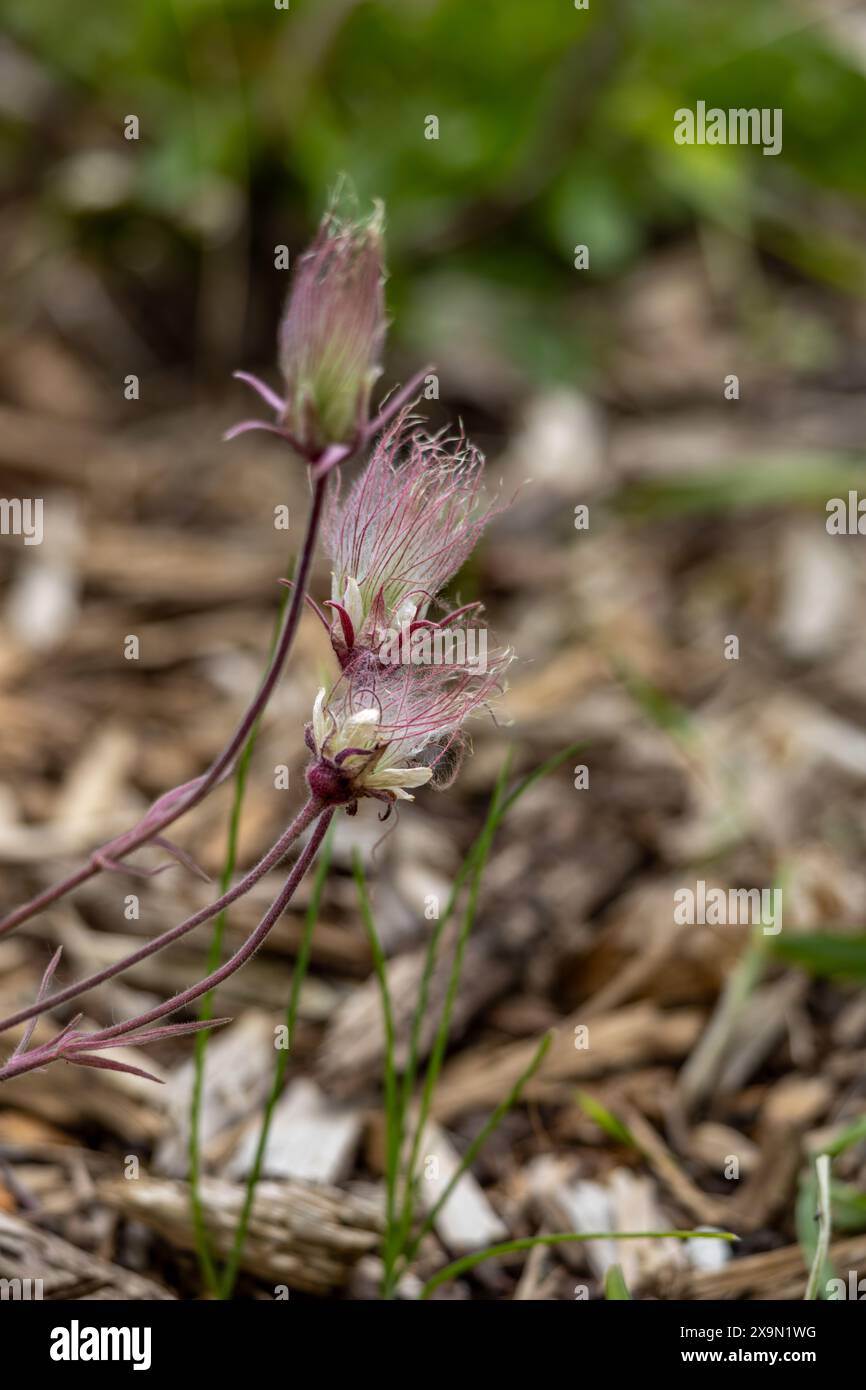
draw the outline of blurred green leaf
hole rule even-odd
[[[596,1099],[584,1091],[577,1091],[577,1098],[583,1110],[605,1133],[618,1142],[632,1148],[638,1148],[636,1141],[627,1126],[623,1123]]]
[[[615,1301],[631,1301],[631,1295],[626,1284],[621,1267],[617,1264],[613,1264],[606,1270],[604,1288],[606,1300]]]
[[[768,947],[773,954],[789,963],[797,966],[816,976],[859,980],[866,979],[866,935],[836,935],[829,933],[810,933],[801,935],[773,938]]]

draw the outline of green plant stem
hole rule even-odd
[[[313,936],[318,919],[322,894],[330,865],[333,835],[329,832],[323,844],[322,855],[316,871],[310,902],[306,913],[304,930],[293,974],[286,1014],[286,1046],[277,1050],[272,1083],[263,1112],[259,1136],[251,1169],[247,1179],[244,1202],[236,1230],[231,1251],[220,1281],[219,1294],[223,1300],[231,1298],[246,1240],[257,1187],[260,1178],[275,1106],[281,1093],[294,1042],[301,993],[310,962]]]
[[[804,1301],[813,1301],[817,1299],[820,1279],[827,1261],[831,1236],[832,1218],[830,1184],[831,1162],[829,1154],[823,1153],[816,1158],[817,1199],[818,1205],[816,1216],[818,1223],[818,1236],[809,1276],[804,1296]]]
[[[609,1301],[631,1301],[631,1295],[626,1284],[622,1269],[619,1264],[610,1265],[605,1274],[604,1287],[605,1299]]]
[[[203,1102],[206,1052],[210,1033],[206,1031],[197,1035],[195,1040],[193,1081],[190,1108],[189,1139],[189,1186],[196,1251],[202,1276],[210,1293],[219,1294],[220,1282],[206,1225],[201,1197],[201,1114]],[[241,818],[249,770],[261,722],[257,718],[240,753],[233,780],[233,794],[228,826],[226,852],[220,879],[220,894],[227,892],[236,869]],[[210,974],[220,966],[228,912],[224,910],[215,918],[207,959],[206,973]],[[282,595],[269,649],[269,660],[273,657],[291,592],[286,588]],[[213,1016],[213,990],[202,997],[198,1017],[206,1021]]]
[[[850,1147],[866,1139],[866,1116],[861,1116],[842,1131],[835,1140],[826,1145],[824,1151],[832,1158],[838,1157]]]
[[[403,1079],[402,1090],[404,1111],[408,1108],[417,1072],[420,1048],[420,1037],[429,996],[429,990],[443,932],[452,915],[460,892],[473,868],[484,843],[484,837],[491,825],[495,832],[508,810],[536,780],[554,770],[578,751],[583,745],[575,743],[549,759],[525,777],[499,806],[498,800],[510,766],[510,754],[504,761],[482,830],[468,851],[457,874],[444,911],[436,923],[429,940],[419,990],[418,1002],[413,1015],[407,1064]]]
[[[463,952],[474,917],[480,883],[495,833],[508,811],[534,783],[555,770],[577,753],[583,745],[578,743],[564,748],[522,778],[507,796],[503,794],[511,763],[510,752],[505,758],[496,783],[482,830],[468,852],[458,873],[444,912],[430,937],[412,1024],[407,1068],[403,1078],[402,1115],[407,1115],[416,1076],[422,1026],[426,1012],[430,986],[444,929],[454,910],[458,895],[469,875],[473,875],[473,888],[457,946],[449,984],[450,1006],[446,998],[425,1081],[418,1121],[414,1133],[406,1168],[400,1228],[396,1246],[398,1252],[404,1249],[413,1221],[414,1176],[423,1135],[446,1045],[452,1008],[462,966]]]
[[[385,1043],[386,1172],[386,1230],[383,1253],[384,1274],[382,1287],[383,1297],[389,1298],[392,1290],[392,1273],[396,1252],[395,1248],[397,1179],[402,1135],[402,1114],[397,1083],[395,1058],[396,1038],[391,1001],[387,978],[387,962],[376,930],[367,892],[364,870],[359,852],[355,850],[353,857],[353,869],[363,920],[367,933],[381,997]]]
[[[709,1080],[716,1077],[744,1009],[763,976],[769,956],[769,948],[760,926],[754,926],[747,946],[731,972],[717,1001],[711,1017],[698,1043],[680,1071],[678,1089],[687,1108],[697,1102]]]
[[[424,1237],[434,1226],[436,1219],[461,1177],[469,1168],[484,1145],[519,1099],[525,1087],[538,1070],[553,1040],[554,1032],[549,1032],[542,1040],[529,1065],[515,1083],[508,1095],[495,1109],[477,1136],[470,1144],[442,1193],[428,1214],[405,1253],[404,1270],[414,1257]]]
[[[491,1258],[530,1249],[540,1245],[545,1246],[596,1240],[673,1239],[718,1239],[735,1242],[740,1238],[731,1232],[693,1231],[662,1231],[571,1233],[557,1233],[517,1239],[489,1247],[464,1257],[443,1268],[425,1284],[419,1296],[420,1300],[427,1300],[435,1289]]]
[[[448,1042],[449,1027],[463,965],[463,956],[474,919],[482,877],[499,821],[499,807],[510,763],[510,754],[502,765],[485,822],[456,879],[447,906],[430,939],[411,1029],[409,1060],[403,1085],[403,1104],[408,1105],[416,1074],[418,1052],[430,986],[443,931],[455,905],[460,889],[471,873],[470,894],[457,940],[441,1015],[431,1051],[406,1168],[406,1175],[397,1245],[402,1250],[410,1233],[414,1201],[414,1176],[436,1085]]]

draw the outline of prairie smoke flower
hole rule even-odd
[[[406,411],[378,441],[365,468],[342,499],[337,485],[332,491],[324,525],[324,540],[333,564],[331,606],[338,618],[331,630],[333,646],[342,666],[350,664],[357,652],[375,648],[388,630],[446,625],[468,610],[464,607],[435,625],[426,617],[433,599],[469,556],[496,506],[483,496],[484,456],[462,437],[428,436],[415,429]]]
[[[349,444],[360,436],[368,422],[371,389],[381,372],[381,358],[385,333],[382,210],[379,204],[366,222],[343,221],[330,211],[324,217],[314,241],[297,263],[278,335],[278,361],[285,384],[284,400],[251,374],[239,372],[234,375],[250,384],[277,413],[277,424],[246,420],[228,432],[226,439],[255,428],[281,434],[307,458],[318,458],[330,444]]]
[[[462,727],[467,718],[502,688],[502,676],[511,659],[511,652],[501,652],[483,677],[443,668],[408,666],[384,673],[365,663],[363,670],[345,671],[329,693],[321,688],[314,704],[312,724],[307,729],[307,743],[317,758],[306,774],[311,791],[328,804],[344,804],[353,815],[360,797],[369,796],[388,803],[388,812],[395,801],[414,799],[411,791],[432,781],[437,786],[448,785],[458,769],[463,750]]]

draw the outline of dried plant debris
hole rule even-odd
[[[70,1243],[23,1220],[0,1211],[0,1277],[14,1289],[10,1296],[24,1299],[138,1301],[169,1300],[175,1296],[159,1283],[84,1252]]]
[[[271,1285],[281,1285],[324,1296],[344,1286],[358,1260],[378,1249],[382,1226],[381,1208],[377,1203],[327,1185],[288,1180],[283,1182],[263,1181],[258,1186],[242,1266],[250,1275]],[[188,1188],[184,1183],[142,1177],[135,1181],[114,1180],[101,1187],[100,1196],[113,1208],[151,1228],[182,1250],[194,1250],[195,1242]],[[205,1224],[221,1256],[229,1255],[244,1193],[238,1184],[214,1179],[205,1181],[202,1190]]]
[[[240,1265],[242,1297],[378,1298],[385,1273],[389,1151],[382,980],[389,992],[396,1072],[418,1062],[407,1114],[419,1121],[426,1065],[442,1065],[418,1145],[417,1224],[431,1224],[391,1291],[412,1300],[447,1262],[496,1242],[595,1231],[601,1240],[509,1253],[463,1274],[436,1296],[524,1301],[602,1297],[614,1266],[634,1299],[801,1300],[809,1275],[814,1157],[832,1152],[830,1264],[866,1275],[866,649],[863,533],[829,531],[826,504],[861,485],[866,318],[834,287],[802,283],[757,259],[751,271],[775,309],[764,340],[728,308],[731,246],[708,241],[673,233],[591,302],[610,327],[593,386],[534,387],[491,340],[450,343],[441,409],[430,396],[432,439],[391,433],[379,450],[362,518],[383,563],[395,561],[378,530],[385,502],[433,549],[421,578],[396,576],[385,615],[377,592],[358,581],[352,464],[306,587],[329,601],[301,615],[293,654],[261,722],[248,776],[236,867],[244,875],[299,811],[312,757],[321,791],[358,814],[337,824],[291,1040],[286,1015],[316,889],[305,880],[254,957],[216,991],[212,1017],[233,1020],[209,1039],[199,1125],[203,1221],[219,1261],[229,1257],[276,1071],[273,1118]],[[267,429],[218,456],[216,439],[236,421],[241,389],[206,384],[192,407],[160,367],[123,288],[70,255],[49,319],[23,265],[21,331],[0,336],[0,495],[43,497],[49,523],[41,546],[0,548],[0,858],[3,914],[149,814],[166,787],[191,785],[219,756],[257,686],[310,494],[303,465]],[[43,1281],[44,1298],[149,1300],[199,1297],[189,1173],[193,1040],[161,1031],[98,1057],[108,1065],[35,1067],[0,1088],[0,1278]],[[113,967],[219,897],[233,787],[226,779],[172,829],[169,845],[145,845],[0,941],[1,1012],[27,1010],[49,971],[51,991]],[[496,655],[491,675],[462,687],[443,740],[426,739],[440,685],[385,692],[367,666],[383,617],[434,625],[427,595],[442,581],[451,615],[485,599],[485,624],[518,652],[492,719],[482,713],[511,656]],[[347,392],[337,391],[316,357],[313,401],[280,399],[250,416],[314,449],[356,429],[375,411],[383,332],[375,220],[340,320],[351,341]],[[93,1033],[149,1011],[203,977],[212,929],[206,924],[99,984],[42,1017],[26,1045],[40,1048],[65,1028]],[[502,760],[511,753],[510,786],[571,744],[579,747],[510,808],[492,839],[458,983],[451,991],[470,883],[443,925],[451,887],[479,833]],[[247,940],[285,881],[276,862],[228,912],[222,959]],[[153,367],[151,399],[132,416],[117,407],[115,366],[128,350]],[[303,372],[295,333],[313,307],[309,280],[284,325],[281,381],[290,394]],[[488,443],[489,500],[473,512],[480,460],[461,435],[434,431],[460,412]],[[623,1230],[732,1230],[740,1242],[615,1241]],[[382,959],[364,932],[351,866],[362,856]],[[448,739],[472,706],[472,755],[441,797],[458,760]],[[779,334],[848,366],[818,369],[781,353]],[[431,936],[443,929],[417,1032],[413,1016]],[[389,467],[402,440],[415,484],[402,492]],[[721,395],[733,359],[751,390],[736,402]],[[487,1122],[516,1087],[520,1097],[476,1151]],[[332,227],[306,271],[329,272]],[[444,514],[452,533],[446,564],[433,535]],[[406,761],[381,758],[386,723]],[[2,1063],[22,1041],[23,1025],[3,1035]],[[447,1042],[436,1041],[443,1008],[451,1008]],[[176,1016],[194,1025],[199,999]]]

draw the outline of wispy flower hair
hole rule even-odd
[[[318,853],[338,807],[353,813],[361,796],[392,805],[425,784],[448,785],[460,764],[466,720],[500,690],[511,652],[487,653],[486,629],[469,628],[462,618],[480,605],[472,603],[436,621],[427,616],[440,591],[468,557],[495,507],[483,494],[483,458],[462,436],[423,435],[405,408],[417,395],[423,371],[382,403],[373,421],[369,419],[370,391],[379,374],[384,334],[382,221],[379,209],[368,222],[343,221],[330,211],[295,270],[279,335],[279,362],[285,385],[285,398],[248,372],[237,372],[274,411],[274,421],[244,420],[227,432],[227,439],[260,428],[284,438],[309,466],[312,500],[291,586],[293,592],[262,681],[227,745],[201,775],[159,797],[137,824],[94,851],[89,861],[0,920],[0,937],[101,872],[146,872],[127,862],[134,850],[153,842],[193,866],[162,833],[238,768],[237,808],[242,798],[243,770],[263,711],[277,684],[298,627],[307,585],[324,510],[334,574],[331,620],[320,610],[342,670],[332,689],[320,691],[305,737],[314,758],[306,773],[311,795],[262,858],[218,899],[82,980],[51,991],[59,951],[47,968],[35,1002],[0,1021],[0,1033],[27,1024],[16,1050],[0,1067],[0,1082],[57,1061],[142,1075],[141,1069],[103,1054],[114,1047],[154,1042],[220,1026],[224,1018],[163,1025],[162,1020],[208,995],[250,960],[284,912]],[[30,1048],[35,1021],[149,957],[226,910],[274,868],[306,836],[277,896],[240,946],[203,978],[131,1019],[82,1033],[74,1016],[49,1041]],[[379,437],[368,464],[345,496],[340,496],[338,469]],[[247,1233],[243,1218],[233,1250],[237,1256]]]
[[[410,790],[432,782],[439,787],[448,785],[459,767],[463,749],[462,727],[468,718],[502,689],[504,672],[511,660],[511,652],[500,652],[484,675],[434,666],[404,666],[383,671],[365,663],[362,669],[344,671],[330,692],[320,689],[314,707],[312,724],[307,729],[307,743],[317,758],[306,774],[312,792],[327,804],[345,804],[353,814],[359,797],[368,796],[387,802],[414,799]]]
[[[471,553],[497,504],[485,499],[483,484],[484,456],[461,435],[427,435],[417,429],[415,422],[405,411],[377,442],[367,466],[342,498],[336,481],[333,486],[324,525],[324,543],[334,565],[331,604],[340,621],[331,634],[338,657],[344,665],[354,649],[374,646],[381,630],[426,622],[430,604]]]

